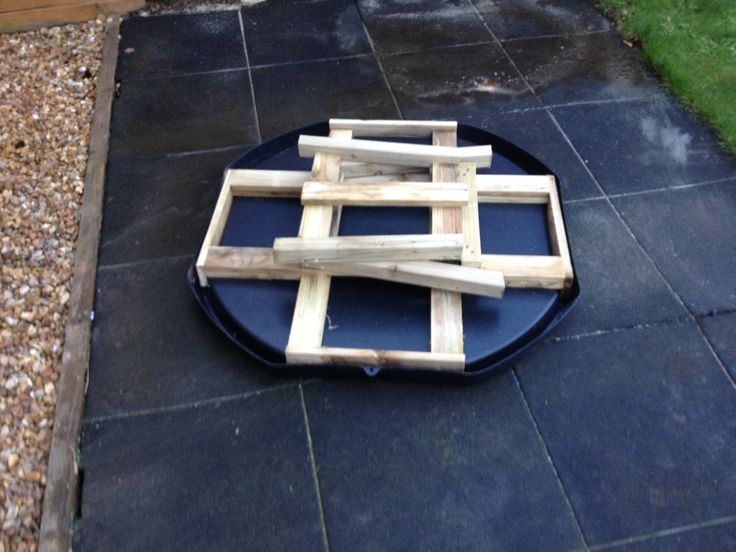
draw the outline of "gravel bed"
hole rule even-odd
[[[36,550],[56,396],[55,390],[61,358],[87,156],[88,136],[103,41],[104,19],[95,21],[0,36],[0,210],[2,221],[0,288],[0,477],[3,486],[0,501],[0,552]]]

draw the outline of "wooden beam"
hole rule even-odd
[[[272,248],[254,247],[240,247],[212,246],[208,250],[201,269],[210,278],[297,280],[301,277],[302,272],[299,266],[290,266],[274,261]]]
[[[228,177],[226,178],[221,189],[206,233],[195,264],[200,286],[204,287],[208,285],[208,281],[207,274],[204,268],[209,249],[214,246],[220,243],[232,204],[233,198]]]
[[[324,364],[358,366],[362,367],[373,366],[384,368],[441,370],[462,371],[465,365],[465,354],[445,354],[426,352],[327,347],[315,347],[311,348],[293,349],[290,354],[293,363],[304,364]]]
[[[233,196],[260,197],[297,197],[301,195],[303,183],[312,179],[311,171],[265,170],[231,169],[226,172],[226,179],[231,189]]]
[[[566,292],[571,288],[574,276],[572,264],[560,202],[554,177],[548,175],[550,192],[548,207],[548,224],[551,246],[553,254],[561,257],[565,278],[563,290]]]
[[[46,26],[90,20],[94,19],[100,15],[121,14],[143,8],[146,0],[79,0],[72,4],[47,6],[0,13],[0,33],[6,33]]]
[[[546,175],[498,175],[476,174],[476,184],[479,203],[536,203],[543,204],[548,202],[550,193],[550,177]]]
[[[330,276],[326,274],[304,274],[301,278],[293,315],[289,338],[286,350],[286,361],[291,364],[290,350],[294,348],[317,347],[322,343],[330,286]],[[304,206],[299,233],[300,238],[319,238],[329,236],[331,232],[337,232],[339,225],[339,214],[330,206]],[[314,156],[312,175],[315,180],[337,182],[340,178],[340,156],[327,153],[319,153]],[[352,135],[351,130],[332,130],[329,139],[340,141],[349,140]]]
[[[371,120],[349,119],[329,119],[330,129],[348,129],[353,131],[353,136],[360,137],[431,137],[433,130],[457,131],[457,121],[418,121],[396,120]]]
[[[303,205],[342,205],[365,206],[401,206],[405,207],[428,206],[460,206],[467,205],[470,198],[468,185],[460,182],[446,183],[421,183],[399,182],[364,183],[337,183],[312,181],[305,183],[302,191],[301,198]]]
[[[462,265],[469,266],[479,267],[481,263],[481,244],[477,189],[475,181],[476,173],[476,165],[472,163],[463,163],[458,165],[458,171],[460,180],[466,184],[469,194],[469,200],[466,204],[462,206],[462,229],[465,244],[462,259]]]
[[[320,152],[338,155],[345,159],[374,163],[398,164],[404,166],[420,166],[429,167],[436,163],[448,163],[455,164],[465,162],[472,162],[484,167],[490,166],[492,153],[491,146],[476,146],[461,148],[432,145],[424,145],[367,140],[341,139],[319,136],[301,135],[298,144],[300,157],[308,157]]]
[[[443,290],[433,289],[431,293],[431,351],[435,353],[464,353],[463,339],[462,300],[460,293]],[[462,232],[462,208],[436,207],[431,210],[431,234],[455,233]],[[458,165],[451,165],[436,163],[432,165],[432,182],[438,183],[456,181],[459,177]],[[440,147],[456,146],[456,132],[450,131],[434,131],[433,136],[433,145]]]
[[[120,19],[114,16],[107,23],[97,83],[96,97],[89,133],[89,152],[84,179],[84,186],[68,313],[64,334],[63,352],[56,389],[56,404],[51,442],[49,452],[40,528],[38,532],[38,549],[43,552],[66,552],[72,548],[72,531],[78,495],[78,447],[89,365],[92,322],[96,285],[97,265],[104,198],[105,176],[109,144],[110,117],[114,95],[115,73],[118,51]]]
[[[367,177],[377,177],[389,175],[422,174],[428,182],[429,176],[427,167],[416,167],[385,164],[356,162],[357,161],[346,161],[341,164],[343,179],[346,180],[354,178]]]
[[[507,255],[490,254],[481,256],[481,268],[485,270],[494,270],[502,273],[507,287],[517,288],[564,289],[566,277],[562,258],[558,256],[541,256]]]
[[[307,269],[321,271],[336,276],[365,277],[414,285],[452,292],[458,296],[463,293],[499,298],[503,296],[505,285],[503,274],[500,272],[433,261],[412,261],[390,262],[373,261],[375,262],[361,262],[341,263],[337,262],[323,263],[306,262],[303,266]]]
[[[333,262],[396,261],[429,260],[457,260],[461,257],[464,243],[462,234],[447,235],[394,235],[350,236],[319,238],[275,238],[273,249],[274,260],[279,263],[291,263],[314,262],[322,263]]]

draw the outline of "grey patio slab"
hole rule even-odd
[[[608,22],[590,2],[585,0],[472,0],[488,25],[499,39],[505,39],[551,35],[569,34],[605,30],[609,28]]]
[[[371,49],[361,19],[354,2],[350,0],[327,0],[319,2],[284,3],[278,2],[255,2],[242,8],[243,27],[251,66],[318,59],[370,53]]]
[[[698,323],[703,330],[719,357],[734,379],[736,379],[736,312],[715,315],[699,318]]]
[[[396,119],[399,115],[377,62],[371,54],[347,59],[310,62],[255,68],[252,73],[260,125],[264,140],[305,125],[331,118],[363,118]]]
[[[157,77],[198,72],[242,68],[247,66],[237,11],[215,12],[217,13],[168,15],[153,17],[132,17],[121,22],[119,52],[116,74],[118,79]]]
[[[736,473],[732,470],[736,438],[736,393],[692,322],[686,321],[556,343],[546,343],[516,363],[521,385],[589,544],[600,544],[736,514]]]
[[[736,161],[721,148],[714,134],[698,119],[675,101],[667,96],[648,100],[605,103],[601,104],[566,106],[553,109],[554,115],[601,185],[609,195],[672,187],[731,177],[736,174]]]
[[[571,246],[576,273],[580,283],[581,295],[576,306],[553,332],[554,336],[568,336],[608,329],[622,328],[687,316],[687,312],[677,301],[656,269],[631,236],[605,200],[594,200],[565,205],[566,227]]]
[[[557,37],[539,38],[510,41],[503,46],[541,100],[547,105],[596,100],[635,98],[661,93],[663,89],[653,72],[642,63],[637,54],[623,45],[620,35],[611,32]]]
[[[545,110],[532,110],[519,112],[486,115],[480,114],[470,122],[485,129],[509,141],[531,153],[554,172],[560,178],[561,192],[561,200],[566,201],[598,197],[602,195],[600,190],[588,173],[584,166]]]
[[[114,100],[110,130],[110,157],[159,154],[219,148],[231,146],[257,143],[259,139],[247,69],[222,72],[177,76],[158,79],[123,81],[119,97]]]
[[[423,0],[411,3],[393,2],[379,3],[371,1],[358,1],[367,29],[379,54],[426,50],[445,46],[483,42],[492,42],[493,38],[472,6],[467,2],[440,2]]]
[[[404,117],[410,119],[442,118],[465,121],[477,116],[539,106],[539,102],[534,97],[516,70],[508,60],[497,44],[480,44],[479,45],[451,47],[422,52],[388,56],[381,60],[389,82]]]
[[[574,548],[582,544],[571,512],[511,373],[506,372],[480,385],[454,387],[376,382],[366,387],[366,382],[320,382],[304,387],[331,550],[560,550]]]
[[[685,528],[681,530],[673,529],[671,533],[658,536],[656,535],[629,543],[604,549],[614,552],[688,552],[697,551],[726,552],[736,549],[736,524],[732,521],[698,528],[689,529]]]
[[[714,311],[733,310],[736,306],[736,201],[736,178],[722,183],[618,198],[614,198],[614,204],[644,247],[653,258],[675,290],[694,314],[704,314]]]
[[[280,378],[245,355],[210,322],[193,299],[186,280],[186,272],[194,257],[179,257],[102,269],[98,273],[90,368],[90,380],[85,409],[85,419],[111,416],[178,405],[257,390],[293,382],[293,378]]]
[[[163,551],[202,550],[234,551],[251,550],[323,550],[321,526],[299,393],[297,387],[240,399],[212,403],[198,407],[95,422],[84,426],[82,438],[82,467],[84,474],[80,517],[76,522],[74,550],[81,552],[111,550],[120,552],[150,550]]]
[[[237,147],[224,150],[182,155],[170,155],[120,159],[111,159],[108,164],[99,265],[117,264],[175,255],[195,255],[205,233],[220,189],[225,166],[245,151]]]

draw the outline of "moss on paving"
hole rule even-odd
[[[661,75],[676,95],[702,115],[708,122],[718,130],[723,140],[732,153],[736,154],[736,0],[596,0],[597,4],[617,22],[619,30],[626,36],[639,39],[644,53]]]

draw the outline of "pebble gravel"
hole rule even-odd
[[[0,482],[0,552],[36,550],[61,358],[87,156],[89,130],[103,42],[104,18],[96,21],[10,34],[0,35],[0,211],[2,226],[0,286]]]

